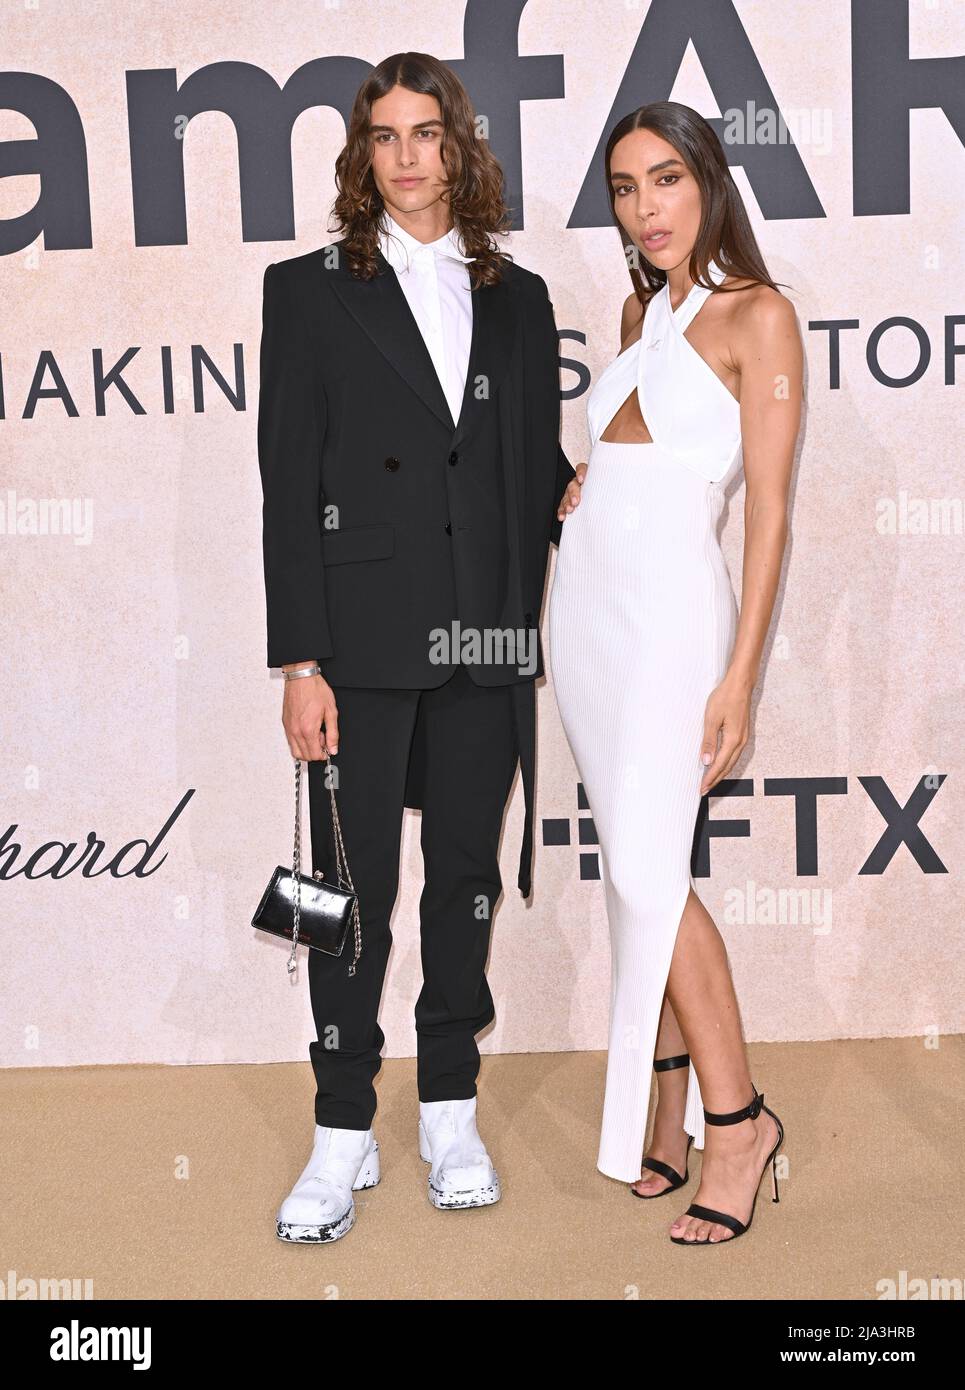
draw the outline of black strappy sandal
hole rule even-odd
[[[631,1186],[631,1193],[636,1197],[649,1200],[661,1197],[682,1187],[689,1179],[689,1169],[685,1159],[685,1172],[682,1176],[670,1166],[657,1159],[645,1157],[640,1167],[652,1170],[668,1180],[669,1186],[656,1193],[639,1193]],[[690,1065],[690,1055],[685,1053],[653,1062],[653,1069],[657,1072],[667,1071]],[[693,1135],[688,1135],[687,1159],[693,1139]]]
[[[748,1119],[756,1119],[763,1108],[777,1124],[779,1133],[777,1142],[766,1160],[761,1173],[762,1178],[769,1163],[772,1167],[773,1203],[779,1202],[776,1169],[776,1154],[784,1140],[784,1128],[778,1116],[764,1104],[764,1096],[758,1093],[752,1083],[754,1098],[749,1105],[738,1111],[726,1113],[713,1113],[704,1109],[705,1123],[718,1125],[733,1124]],[[760,1184],[759,1178],[750,1215],[746,1224],[731,1215],[694,1203],[687,1208],[685,1215],[692,1216],[727,1227],[734,1232],[733,1236],[720,1240],[689,1240],[682,1236],[670,1236],[671,1242],[687,1246],[702,1245],[726,1245],[750,1229]]]

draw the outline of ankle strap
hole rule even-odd
[[[746,1119],[757,1119],[763,1106],[764,1096],[756,1091],[752,1084],[754,1092],[754,1099],[744,1108],[733,1112],[725,1113],[711,1113],[705,1107],[703,1112],[705,1122],[714,1125],[726,1125],[738,1123]]]
[[[659,1072],[668,1071],[689,1065],[690,1061],[690,1055],[686,1053],[663,1059],[654,1062],[653,1067],[654,1071]]]

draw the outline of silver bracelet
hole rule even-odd
[[[316,675],[321,675],[321,669],[317,664],[312,666],[293,671],[282,671],[285,681],[304,677]]]

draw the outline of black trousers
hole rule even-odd
[[[362,948],[354,978],[347,974],[354,952],[351,930],[340,958],[308,951],[310,997],[318,1037],[309,1047],[316,1082],[315,1119],[319,1125],[353,1129],[369,1129],[377,1107],[373,1081],[379,1070],[384,1036],[377,1019],[391,941],[390,918],[397,896],[406,775],[413,738],[419,736],[427,752],[421,831],[425,884],[420,901],[422,988],[415,1005],[418,1093],[422,1102],[474,1097],[480,1058],[474,1035],[494,1018],[494,1005],[485,974],[492,916],[502,890],[498,864],[498,841],[518,754],[509,687],[478,687],[461,665],[444,685],[429,689],[334,688],[339,714],[339,752],[330,760],[337,770],[336,795],[347,860],[359,898]],[[329,792],[325,780],[327,761],[309,762],[312,865],[333,882],[335,869]]]

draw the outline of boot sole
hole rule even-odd
[[[335,1221],[321,1225],[276,1221],[276,1234],[280,1240],[292,1243],[329,1243],[341,1238],[351,1230],[355,1223],[355,1209],[354,1202],[347,1212]],[[353,1184],[352,1192],[373,1189],[381,1180],[379,1146],[377,1140],[374,1148],[363,1166],[371,1171],[375,1167],[375,1175],[363,1181]]]
[[[493,1183],[484,1187],[456,1192],[448,1192],[435,1187],[430,1177],[427,1184],[429,1201],[436,1209],[445,1210],[470,1209],[494,1204],[500,1200],[501,1190],[498,1175],[494,1168],[493,1173]],[[419,1152],[422,1162],[432,1165],[431,1154],[427,1153],[428,1141],[424,1136],[424,1131],[420,1121],[419,1142]]]
[[[436,1188],[430,1180],[428,1184],[428,1199],[435,1208],[443,1210],[470,1209],[494,1204],[500,1200],[501,1190],[498,1175],[494,1173],[494,1184],[485,1187],[458,1192],[446,1192]]]
[[[355,1223],[355,1210],[354,1203],[345,1215],[334,1222],[323,1225],[306,1225],[276,1221],[276,1235],[284,1241],[294,1243],[329,1243],[341,1238],[348,1233]]]

